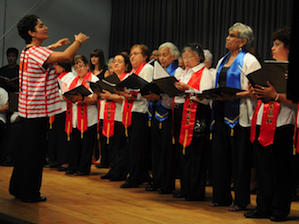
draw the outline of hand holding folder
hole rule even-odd
[[[58,78],[58,82],[63,95],[65,97],[70,100],[70,101],[74,103],[78,101],[81,101],[84,97],[88,96],[93,93],[84,86],[85,85],[80,85],[72,89],[68,89],[64,83],[59,79]]]
[[[150,92],[154,93],[158,95],[162,93],[166,94],[170,97],[172,97],[185,94],[184,93],[184,92],[177,89],[174,85],[174,83],[179,81],[173,76],[170,76],[162,66],[156,61],[155,60],[154,67],[154,80],[147,86],[142,89],[141,92],[142,95],[146,95],[150,93]]]

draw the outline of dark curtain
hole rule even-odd
[[[142,43],[148,46],[150,51],[159,47],[159,45],[167,41],[173,42],[181,50],[188,42],[197,42],[201,44],[204,49],[209,49],[214,54],[214,67],[219,59],[226,53],[225,44],[225,39],[228,33],[228,28],[239,21],[250,26],[253,30],[255,38],[252,46],[255,47],[261,59],[271,58],[271,46],[272,44],[271,35],[276,29],[291,25],[293,8],[294,3],[293,0],[112,0],[112,13],[109,55],[112,56],[125,48],[129,49],[134,43]]]
[[[298,82],[299,84],[298,66],[297,64],[299,60],[299,42],[298,44],[299,36],[299,25],[298,27],[299,21],[299,16],[295,13],[298,13],[299,5],[299,1],[297,1],[293,4],[295,4],[293,8],[293,18],[292,22],[291,39],[289,57],[289,68],[288,72],[287,93],[287,98],[291,100],[296,103],[298,103],[299,99]]]

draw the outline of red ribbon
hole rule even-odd
[[[77,110],[77,128],[81,133],[81,138],[83,138],[83,134],[87,129],[87,105],[84,103],[78,102],[77,105],[78,109]],[[82,85],[84,85],[87,89],[91,89],[86,81],[87,80],[91,81],[92,75],[90,71],[89,71],[85,76],[82,81]],[[75,77],[70,86],[70,89],[72,89],[76,87],[79,80],[79,76]]]
[[[263,147],[269,146],[269,145],[273,144],[276,127],[277,119],[279,113],[280,103],[273,101],[271,101],[267,103],[264,103],[264,107],[262,120],[259,137],[258,136],[258,140]]]
[[[113,136],[114,134],[114,127],[115,107],[116,107],[115,102],[109,101],[105,103],[104,113],[103,126],[102,132],[107,138],[107,144],[109,144],[109,138]]]
[[[260,100],[258,100],[258,102],[256,106],[252,117],[251,124],[250,140],[253,143],[255,139],[256,132],[256,128],[257,116],[259,110],[261,106],[262,101]]]
[[[185,148],[190,145],[192,140],[193,134],[194,125],[195,121],[197,106],[198,105],[196,101],[191,100],[189,95],[185,96],[185,100],[183,108],[182,119],[180,132],[179,143],[183,145],[183,154],[185,154]],[[204,68],[204,67],[201,69],[193,74],[191,78],[187,84],[193,88],[199,90],[200,80],[201,82],[202,75]]]

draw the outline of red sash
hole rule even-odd
[[[88,128],[87,123],[87,106],[85,103],[77,102],[77,128],[81,133],[81,138],[83,138],[83,134],[87,129]],[[92,76],[91,72],[89,71],[85,76],[83,79],[82,84],[83,85],[87,88],[90,89],[89,85],[87,84],[86,80],[91,80]],[[79,80],[79,76],[77,76],[72,82],[70,86],[70,89],[72,89],[76,87]]]
[[[299,134],[297,125],[298,117],[299,107],[299,103],[297,107],[296,118],[294,130],[293,142],[293,146],[294,150],[293,155],[296,155],[296,152],[299,153],[299,143],[298,138],[299,140]]]
[[[124,103],[123,112],[122,122],[125,128],[125,134],[127,138],[128,136],[128,132],[127,128],[131,125],[132,117],[132,110],[131,112],[133,105],[133,101],[130,101],[129,103],[128,99],[125,99]],[[139,75],[139,74],[142,69],[142,68],[148,63],[144,62],[134,71],[133,69],[130,73],[130,76],[133,73],[137,74],[135,75]],[[134,91],[130,91],[130,94],[135,94],[137,97],[138,92]]]
[[[65,127],[65,131],[67,134],[67,140],[70,141],[70,134],[72,131],[72,102],[68,100],[67,103],[66,119]]]
[[[69,73],[67,72],[64,72],[60,73],[60,75],[58,77],[60,80],[67,74]]]
[[[49,129],[52,129],[52,125],[55,119],[55,115],[51,116],[49,118],[49,126],[50,124]]]
[[[105,102],[104,114],[103,123],[103,127],[102,132],[107,138],[107,144],[109,144],[109,138],[113,136],[114,134],[114,127],[115,121],[114,123],[115,111],[115,106],[116,108],[115,102],[111,101],[107,101],[109,102]]]
[[[183,155],[185,155],[185,148],[190,145],[192,140],[193,134],[194,125],[195,121],[197,106],[198,105],[196,101],[191,100],[189,95],[186,95],[182,114],[182,119],[180,132],[179,143],[183,145]],[[199,87],[203,72],[204,68],[204,67],[201,69],[193,74],[191,78],[187,84],[193,88],[199,91]]]
[[[99,122],[100,120],[100,115],[101,101],[103,101],[98,99],[98,109],[97,124],[97,140],[101,139],[100,138],[100,126]]]
[[[277,119],[279,112],[280,106],[280,102],[271,101],[269,102],[264,104],[262,119],[258,140],[263,147],[269,146],[269,145],[273,144],[276,127]],[[261,101],[259,99],[258,105],[257,105],[252,119],[251,134],[250,140],[253,142],[255,138],[257,114],[259,109],[261,105]]]

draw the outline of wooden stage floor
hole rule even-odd
[[[45,168],[43,175],[43,182],[41,191],[42,195],[47,197],[47,202],[34,203],[30,204],[21,202],[13,197],[8,192],[8,188],[12,167],[6,167],[0,166],[0,213],[32,223],[43,224],[67,224],[71,223],[78,224],[85,223],[89,224],[102,223],[121,223],[138,224],[157,223],[161,224],[165,223],[178,224],[182,223],[191,224],[195,223],[208,224],[220,224],[224,223],[239,224],[256,224],[273,223],[268,219],[246,219],[243,215],[244,212],[228,212],[225,207],[212,208],[207,205],[212,199],[212,187],[206,187],[206,201],[198,202],[188,202],[183,199],[176,199],[169,195],[161,195],[156,192],[148,192],[143,189],[147,186],[143,184],[140,188],[122,189],[119,186],[124,182],[111,182],[108,180],[101,180],[100,176],[106,173],[109,169],[98,169],[93,166],[91,175],[87,176],[67,176],[62,172],[58,172],[53,168]],[[292,203],[291,211],[286,224],[299,223],[299,202]],[[256,195],[251,195],[252,204],[248,206],[248,209],[254,209]],[[177,191],[179,188],[179,180],[177,180]],[[1,224],[6,222],[0,220]]]

